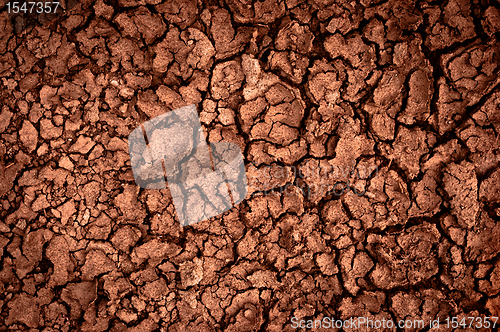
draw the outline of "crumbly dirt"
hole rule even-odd
[[[3,3],[0,18],[0,331],[292,331],[291,319],[351,318],[444,320],[449,317],[500,316],[500,5],[494,0],[401,1],[363,0],[359,2],[311,0],[213,1],[189,0],[82,0],[68,5],[68,11],[55,17],[11,16]],[[127,137],[134,128],[159,114],[195,103],[209,142],[230,141],[242,147],[250,190],[245,201],[222,215],[184,228],[179,226],[169,190],[144,190],[135,184],[128,153]]]

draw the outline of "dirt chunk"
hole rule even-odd
[[[181,279],[183,287],[185,288],[199,284],[203,277],[203,261],[197,258],[195,258],[192,262],[188,262],[182,263],[179,269],[180,271]]]
[[[140,204],[137,199],[137,187],[129,185],[124,188],[123,192],[115,197],[116,205],[120,210],[123,213],[122,218],[132,220],[141,220],[145,217],[145,212],[140,208]]]
[[[175,0],[162,3],[155,6],[156,10],[163,15],[163,16],[169,23],[174,24],[178,26],[183,30],[192,25],[196,19],[199,12],[198,6],[196,0]]]
[[[173,257],[179,253],[181,249],[177,245],[173,243],[161,242],[156,239],[154,239],[142,245],[134,248],[131,256],[134,263],[141,264],[148,259],[151,265],[155,266],[161,262],[164,258]]]
[[[479,211],[478,192],[478,184],[474,168],[472,164],[464,161],[459,164],[453,163],[448,166],[443,179],[446,191],[447,191],[451,198],[451,207],[458,220],[459,224],[465,229],[472,228],[476,223],[476,217]]]
[[[141,294],[148,299],[158,300],[163,297],[166,290],[167,290],[167,286],[165,281],[161,278],[157,280],[146,284],[141,290]]]
[[[0,114],[0,132],[4,132],[9,126],[11,118],[12,118],[13,114],[6,105],[2,107],[2,111]]]
[[[368,243],[367,249],[371,254],[376,256],[378,261],[370,275],[372,282],[382,289],[389,289],[402,286],[415,284],[429,279],[438,272],[438,263],[436,255],[432,248],[439,242],[440,235],[435,225],[426,224],[409,228],[408,231],[396,237],[392,236],[385,236],[371,235],[367,238]]]
[[[340,265],[342,270],[343,278],[345,278],[345,287],[352,295],[356,295],[360,288],[357,283],[360,282],[363,286],[363,281],[358,281],[359,278],[365,277],[367,273],[371,270],[374,265],[373,261],[369,257],[365,252],[361,252],[356,254],[354,247],[351,247],[341,252],[340,257]]]
[[[69,251],[69,247],[64,237],[60,236],[55,236],[51,241],[48,246],[46,254],[49,259],[54,265],[54,272],[49,282],[49,286],[57,286],[64,285],[68,282],[70,274],[74,270],[74,265],[70,257]]]
[[[428,141],[433,141],[433,137],[429,135],[429,136],[422,130],[418,129],[414,130],[410,130],[405,127],[400,127],[393,145],[394,147],[394,151],[392,156],[399,165],[402,168],[406,170],[410,179],[415,178],[420,172],[420,160],[424,154],[429,153],[429,145]]]
[[[130,227],[126,226],[117,230],[113,236],[111,240],[116,249],[122,250],[126,252],[132,247],[133,247],[139,238],[139,234],[137,234],[137,231]]]
[[[31,122],[27,120],[24,120],[23,125],[19,133],[21,141],[28,150],[28,152],[31,152],[36,149],[38,142],[38,132]]]
[[[71,146],[70,151],[71,152],[76,152],[81,154],[85,154],[89,152],[95,144],[95,143],[92,139],[92,138],[82,135],[80,136],[79,136],[76,142]]]
[[[112,271],[115,267],[114,262],[108,258],[104,252],[100,250],[91,250],[86,255],[85,263],[83,266],[81,271],[83,280],[92,281],[95,277],[101,274]]]
[[[227,100],[230,96],[232,94],[241,88],[244,78],[244,74],[240,63],[236,61],[230,61],[218,64],[215,67],[213,76],[211,84],[211,89],[212,97],[218,100]]]
[[[58,210],[61,216],[61,222],[64,226],[67,223],[71,216],[73,216],[75,212],[77,212],[74,201],[70,200],[59,207]]]
[[[235,30],[231,20],[231,15],[226,9],[217,9],[210,13],[209,11],[205,11],[206,17],[205,21],[207,25],[210,25],[210,29],[215,42],[215,46],[216,52],[215,57],[218,59],[224,59],[233,55],[241,51],[250,40],[252,36],[252,29],[245,27],[237,27]]]
[[[273,22],[285,14],[285,1],[279,0],[266,0],[258,3],[248,4],[239,0],[230,0],[228,3],[235,20],[240,23],[261,23],[268,24]]]
[[[423,11],[428,14],[430,24],[426,29],[428,36],[426,43],[431,50],[439,49],[447,47],[455,43],[464,41],[475,36],[474,24],[471,15],[471,3],[466,0],[460,0],[456,1],[450,2],[445,6],[443,12],[438,6],[432,6]],[[441,15],[445,16],[443,22],[438,22],[438,20]]]
[[[7,325],[11,325],[15,322],[20,322],[31,328],[35,328],[39,326],[40,313],[40,309],[37,303],[35,298],[26,294],[22,293],[17,295],[8,303],[9,311],[9,315],[5,321]]]
[[[497,47],[495,43],[468,47],[459,49],[453,53],[443,56],[443,66],[446,73],[446,77],[454,84],[447,84],[442,78],[439,82],[438,117],[438,123],[440,135],[452,129],[462,120],[467,107],[477,104],[484,95],[491,91],[492,87],[497,84],[496,73],[500,70],[493,56],[497,52]]]

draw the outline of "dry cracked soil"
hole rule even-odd
[[[0,16],[0,331],[292,331],[291,318],[308,319],[364,317],[397,320],[500,316],[500,4],[492,0],[400,1],[266,0],[262,1],[140,0],[85,0],[66,3],[66,10],[53,17],[7,13],[7,0],[2,0]],[[247,199],[221,215],[187,227],[180,227],[169,190],[145,190],[135,184],[126,140],[131,131],[155,116],[194,103],[209,142],[229,141],[239,145],[244,155],[248,182]],[[418,332],[427,328],[386,329]],[[460,328],[456,330],[492,330]]]

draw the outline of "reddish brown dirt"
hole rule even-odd
[[[432,319],[454,317],[500,316],[500,43],[500,6],[493,0],[403,1],[307,1],[285,0],[243,1],[82,0],[67,12],[46,22],[35,18],[15,22],[2,6],[0,25],[0,331],[291,331],[291,317],[302,319],[369,317],[376,319]],[[127,137],[138,125],[163,112],[196,103],[209,142],[228,141],[239,144],[246,159],[250,189],[246,200],[221,216],[181,229],[168,190],[144,190],[135,185],[128,154]],[[349,190],[337,195],[325,191],[347,181],[364,196]]]

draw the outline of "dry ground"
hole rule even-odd
[[[325,316],[342,318],[365,316],[375,319],[433,319],[457,316],[500,316],[500,75],[500,5],[492,0],[409,1],[405,0],[373,1],[284,0],[242,1],[83,0],[58,17],[9,16],[4,5],[0,17],[0,331],[291,331],[290,318],[319,319]],[[228,141],[239,144],[246,159],[250,190],[247,200],[221,216],[180,229],[168,190],[144,190],[135,185],[128,155],[127,136],[135,127],[163,112],[196,103],[209,142]],[[337,195],[316,189],[347,182],[365,195],[349,190]]]

